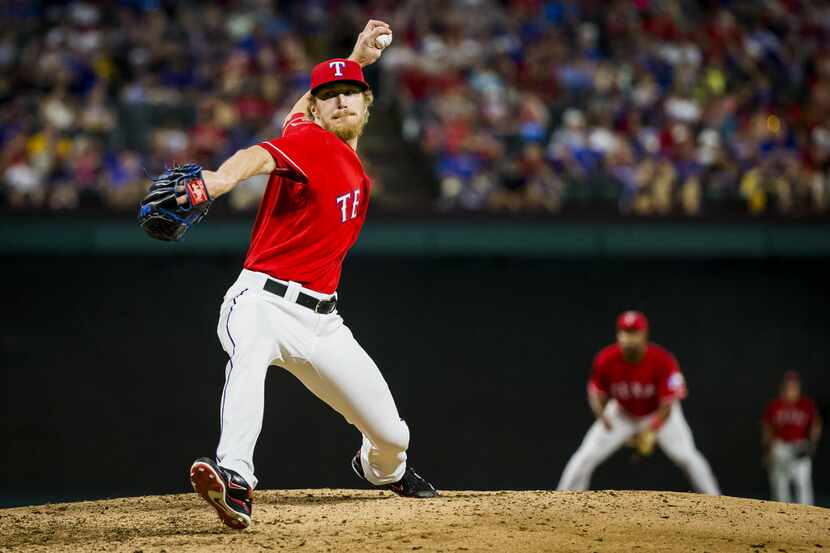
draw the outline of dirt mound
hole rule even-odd
[[[443,492],[441,498],[430,500],[406,500],[383,491],[327,490],[256,491],[253,526],[241,533],[222,526],[213,511],[194,494],[59,504],[0,510],[0,551],[86,551],[165,552],[216,551],[240,553],[251,551],[354,552],[390,551],[603,552],[774,552],[830,551],[830,509],[726,497],[715,498],[682,493],[608,491],[598,492]]]

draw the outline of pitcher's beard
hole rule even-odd
[[[353,139],[358,138],[362,135],[366,122],[366,118],[363,119],[355,123],[345,125],[337,124],[336,121],[325,125],[324,128],[335,134],[340,139],[347,142]]]

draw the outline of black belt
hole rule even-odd
[[[315,312],[321,314],[330,314],[335,310],[337,302],[336,296],[326,300],[320,300],[300,291],[296,300],[296,303],[310,309]],[[288,288],[288,286],[272,279],[267,279],[263,289],[284,298]]]

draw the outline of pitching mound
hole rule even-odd
[[[50,552],[55,551],[195,552],[214,551],[241,553],[250,551],[365,552],[383,551],[604,552],[793,552],[830,550],[830,509],[725,497],[713,498],[692,494],[649,492],[444,492],[440,498],[431,500],[406,500],[382,491],[324,490],[258,491],[255,498],[254,525],[242,533],[222,527],[214,512],[194,494],[132,498],[0,510],[0,551]]]

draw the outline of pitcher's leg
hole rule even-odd
[[[558,491],[569,490],[581,491],[589,488],[591,476],[596,467],[604,461],[615,451],[636,431],[632,424],[621,417],[609,416],[612,426],[610,431],[599,421],[595,421],[589,430],[580,446],[567,463],[557,487]],[[607,413],[616,411],[609,407],[605,409]]]
[[[253,455],[255,446],[261,430],[264,411],[264,384],[269,361],[267,354],[258,358],[237,360],[228,372],[220,409],[221,423],[221,434],[216,454],[217,462],[223,467],[234,470],[246,480],[252,487],[256,487],[257,480],[254,474]]]
[[[375,363],[357,342],[347,327],[341,325],[334,332],[320,339],[310,360],[313,368],[306,371],[299,371],[294,374],[314,393],[360,430],[363,435],[360,457],[364,475],[369,482],[378,485],[396,482],[402,478],[406,469],[406,453],[409,443],[409,428],[400,416],[388,386]]]
[[[264,392],[266,372],[273,356],[273,343],[268,334],[268,328],[262,307],[253,301],[244,303],[240,302],[223,311],[225,325],[219,324],[220,338],[230,358],[226,370],[226,380],[220,403],[220,413],[221,433],[216,455],[217,462],[223,467],[235,471],[253,487],[258,483],[254,474],[253,455],[255,446],[261,430],[264,411]]]
[[[696,491],[710,495],[720,495],[720,491],[716,480],[708,462],[695,446],[691,430],[688,425],[679,404],[675,402],[668,419],[657,435],[657,442],[666,455],[679,467],[684,471]]]

